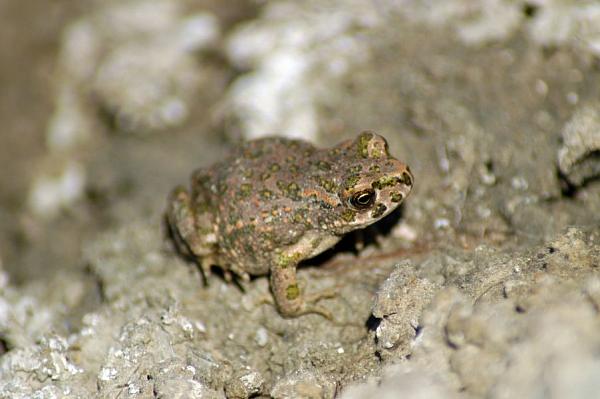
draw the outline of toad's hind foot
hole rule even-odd
[[[318,302],[323,299],[329,299],[333,298],[337,296],[339,291],[335,288],[330,288],[325,290],[307,295],[305,295],[303,304],[300,309],[300,312],[295,315],[309,314],[312,313],[321,315],[327,319],[333,321],[333,316],[331,312],[324,307],[317,305],[317,301]]]
[[[256,301],[256,305],[262,305],[267,304],[275,307],[282,316],[286,318],[292,318],[308,314],[317,314],[331,321],[334,321],[333,315],[331,311],[324,307],[316,304],[320,299],[335,297],[335,293],[332,294],[327,291],[323,293],[318,293],[308,296],[307,300],[299,303],[298,307],[292,310],[288,308],[283,308],[277,305],[273,298],[272,294],[265,294]]]
[[[296,312],[287,317],[296,317],[301,315],[310,314],[316,314],[320,315],[330,321],[334,321],[333,315],[331,311],[324,307],[309,302],[305,302],[301,308]]]
[[[303,295],[297,281],[296,268],[292,266],[288,267],[272,267],[270,276],[271,288],[277,308],[282,316],[287,317],[296,317],[301,315],[313,313],[318,314],[330,320],[333,320],[332,312],[316,303],[322,299],[336,297],[336,290],[330,289],[308,295]]]
[[[309,294],[305,296],[305,301],[309,303],[314,303],[319,301],[322,299],[328,299],[335,298],[339,293],[339,291],[337,287],[332,287],[315,293]]]

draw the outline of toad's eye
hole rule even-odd
[[[376,196],[375,190],[368,189],[354,194],[350,199],[350,204],[357,209],[362,210],[372,207],[375,202]]]

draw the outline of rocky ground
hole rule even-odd
[[[5,0],[0,9],[0,398],[398,398],[592,398],[600,391],[600,7],[595,1],[541,0],[448,0],[434,4],[423,0],[329,1],[94,0],[33,3]],[[337,286],[339,295],[321,302],[336,315],[333,322],[315,314],[284,320],[263,298],[269,294],[267,278],[256,278],[242,288],[214,274],[205,285],[196,267],[173,252],[161,222],[169,189],[186,181],[194,168],[211,164],[240,140],[271,134],[301,137],[326,147],[369,128],[389,138],[390,152],[411,166],[416,187],[399,211],[361,234],[350,235],[329,252],[306,262],[299,275],[308,292]]]

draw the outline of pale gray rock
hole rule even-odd
[[[335,382],[329,379],[321,373],[315,370],[301,369],[287,375],[276,382],[270,393],[271,397],[278,399],[299,399],[303,398],[318,399],[332,399],[336,391],[336,386]]]
[[[410,343],[415,337],[420,327],[419,320],[422,311],[432,298],[437,288],[435,284],[414,274],[414,266],[409,262],[401,262],[383,283],[377,292],[373,307],[372,313],[375,318],[380,319],[375,331],[375,335],[379,352],[384,358],[390,356],[388,352],[393,351],[395,357],[402,355],[393,349],[401,348],[406,349],[410,347]]]
[[[581,185],[585,182],[600,176],[600,103],[597,102],[579,107],[575,112],[573,116],[566,124],[562,132],[563,144],[558,153],[558,163],[560,170],[563,174],[572,184],[577,186]]]

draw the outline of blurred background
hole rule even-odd
[[[185,181],[194,168],[208,165],[239,140],[279,134],[329,145],[369,128],[388,136],[394,155],[411,165],[416,177],[416,190],[408,203],[407,238],[432,241],[439,234],[452,238],[458,230],[477,237],[503,240],[517,231],[533,239],[547,236],[564,226],[599,214],[597,201],[588,200],[597,187],[576,188],[596,176],[593,166],[577,170],[594,139],[563,148],[566,125],[581,106],[591,115],[597,112],[600,7],[596,2],[471,0],[429,1],[208,1],[193,0],[59,1],[41,3],[5,0],[0,3],[0,164],[0,258],[14,283],[49,278],[62,270],[79,269],[80,243],[98,232],[139,219],[159,219],[169,188]],[[559,210],[546,209],[565,195],[578,198],[585,206],[560,203]],[[559,151],[563,151],[563,163],[559,165]]]
[[[365,129],[374,129],[388,137],[395,155],[412,166],[418,186],[407,206],[414,208],[410,235],[424,238],[432,228],[460,227],[477,235],[502,235],[518,226],[517,205],[556,199],[573,187],[559,179],[558,156],[564,125],[579,105],[597,98],[600,8],[595,2],[533,1],[344,1],[338,2],[153,0],[28,2],[5,0],[0,4],[0,121],[0,257],[15,282],[52,276],[59,270],[77,268],[81,241],[101,230],[142,218],[159,219],[168,189],[185,181],[194,168],[209,165],[238,140],[279,134],[329,145]],[[534,217],[531,234],[542,237],[558,227]],[[564,225],[574,216],[570,214],[557,224]]]
[[[35,343],[38,336],[52,329],[68,335],[94,323],[103,311],[106,351],[122,325],[135,317],[118,313],[117,292],[138,306],[132,283],[143,280],[131,266],[149,252],[156,258],[143,264],[173,270],[173,283],[161,268],[157,285],[182,287],[189,270],[151,251],[164,244],[157,237],[168,193],[176,184],[187,184],[194,169],[212,164],[238,142],[272,134],[304,139],[327,147],[369,128],[388,138],[391,154],[411,166],[416,186],[384,239],[363,258],[386,264],[367,273],[351,267],[339,277],[349,281],[342,314],[358,323],[356,330],[330,329],[319,320],[305,332],[269,313],[242,313],[259,333],[222,359],[240,359],[251,351],[262,365],[271,357],[265,336],[280,345],[273,364],[258,367],[269,386],[279,380],[284,361],[277,357],[303,346],[288,337],[299,335],[308,349],[317,342],[332,342],[330,375],[329,382],[361,379],[384,360],[406,359],[421,328],[415,324],[420,316],[389,307],[391,315],[407,315],[387,331],[396,340],[388,347],[376,328],[389,315],[371,303],[373,294],[401,261],[419,255],[419,267],[402,269],[434,276],[406,298],[418,302],[405,308],[421,310],[441,286],[459,287],[474,299],[491,293],[478,326],[487,326],[491,347],[440,335],[439,357],[467,347],[449,372],[452,391],[482,397],[522,375],[518,368],[507,369],[505,384],[495,382],[501,352],[509,358],[496,342],[519,342],[509,333],[538,293],[564,295],[555,302],[537,297],[540,313],[554,317],[520,331],[532,349],[529,363],[523,360],[522,370],[540,370],[549,342],[563,342],[557,353],[577,370],[598,370],[597,353],[597,316],[590,316],[590,304],[598,298],[597,268],[600,215],[600,2],[589,0],[277,0],[64,0],[44,1],[0,0],[0,353]],[[241,291],[198,290],[196,285],[176,295],[190,295],[186,311],[207,323],[213,339],[225,339],[239,324]],[[589,332],[586,349],[572,357],[572,331],[538,340],[536,332],[576,325]],[[93,390],[105,375],[99,365],[105,354],[88,338],[87,387]],[[137,225],[131,234],[111,235],[86,257],[81,251],[102,234]],[[387,289],[401,293],[402,274],[393,274]],[[480,367],[481,355],[472,348],[492,349],[487,368]],[[204,324],[198,323],[202,342],[213,350]],[[266,279],[257,279],[251,290],[267,292]],[[485,316],[503,314],[497,331]],[[555,279],[540,288],[538,276],[549,274]],[[163,312],[161,302],[139,312]],[[570,310],[578,307],[583,317],[572,322]],[[470,385],[469,378],[481,370],[488,373]],[[575,306],[563,300],[574,292],[579,301]],[[579,293],[586,291],[591,299],[583,304]],[[322,281],[340,272],[333,266]],[[356,370],[339,372],[348,364],[356,365]],[[588,374],[595,390],[597,374]],[[534,376],[525,382],[541,387]],[[572,379],[565,377],[565,386],[576,386]],[[505,307],[505,298],[519,303]],[[85,328],[79,337],[85,349]],[[594,361],[595,369],[580,360]],[[142,369],[139,378],[149,384]],[[435,356],[427,364],[440,364]]]
[[[411,236],[426,241],[434,229],[454,233],[456,228],[483,237],[501,237],[508,231],[525,231],[529,236],[542,237],[575,220],[571,211],[549,222],[540,208],[592,177],[589,172],[571,170],[586,151],[566,149],[561,171],[557,162],[566,123],[578,108],[598,98],[600,41],[600,7],[596,2],[472,0],[420,1],[401,0],[345,1],[203,1],[197,0],[57,1],[41,3],[4,0],[0,3],[0,258],[14,282],[48,277],[60,270],[77,269],[81,242],[100,231],[138,219],[159,219],[169,188],[185,181],[194,168],[209,165],[238,140],[279,134],[329,145],[369,128],[388,136],[394,154],[413,167],[418,187],[407,204]],[[571,181],[558,177],[580,173]]]

